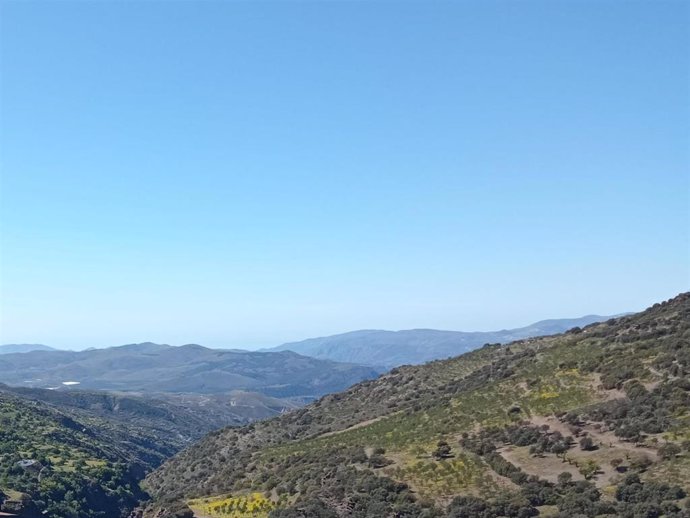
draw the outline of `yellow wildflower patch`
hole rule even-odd
[[[544,391],[539,394],[539,398],[544,399],[549,399],[558,397],[560,395],[556,392],[550,391]]]
[[[247,495],[205,498],[192,500],[187,503],[196,513],[216,518],[266,518],[270,512],[276,507],[275,503],[259,492],[255,492]]]

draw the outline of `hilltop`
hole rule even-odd
[[[588,315],[579,318],[543,320],[521,328],[484,332],[469,332],[428,329],[416,329],[396,331],[378,330],[360,330],[329,336],[288,343],[266,350],[271,351],[290,351],[317,358],[343,362],[352,362],[383,366],[389,368],[407,364],[415,365],[438,359],[443,359],[463,354],[488,343],[506,343],[525,338],[561,333],[575,327],[583,327],[593,323],[605,321],[614,317],[595,315]]]
[[[23,353],[35,351],[56,351],[57,349],[44,345],[40,344],[5,344],[0,346],[0,354],[6,354]]]
[[[690,294],[686,293],[635,315],[609,320],[553,336],[521,340],[504,346],[490,345],[453,359],[397,368],[375,380],[362,382],[339,394],[329,395],[306,407],[269,420],[213,432],[148,475],[145,486],[154,498],[147,510],[148,516],[192,516],[192,511],[213,518],[255,516],[276,518],[319,517],[430,517],[572,516],[686,516],[684,498],[690,486]]]

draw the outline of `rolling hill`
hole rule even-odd
[[[286,518],[351,517],[483,518],[543,516],[574,517],[616,516],[627,517],[687,517],[685,497],[690,487],[690,294],[686,293],[639,313],[548,337],[525,339],[505,345],[491,345],[452,359],[397,368],[375,380],[366,381],[293,412],[243,427],[218,430],[174,457],[148,476],[144,485],[153,497],[145,516],[233,518],[254,517]]]
[[[612,317],[593,315],[588,315],[580,318],[543,320],[522,328],[489,332],[467,332],[426,329],[417,329],[397,331],[375,330],[361,330],[330,336],[283,344],[267,351],[283,351],[288,350],[312,357],[343,362],[354,362],[390,368],[407,364],[421,364],[428,361],[452,357],[470,351],[488,343],[506,343],[520,339],[561,333],[576,327],[583,327],[592,323],[605,321]]]
[[[104,349],[94,349],[83,351],[39,351],[4,355],[2,363],[2,380],[5,384],[41,388],[58,388],[75,387],[98,390],[214,394],[226,393],[234,390],[259,393],[269,397],[290,398],[311,398],[343,389],[359,381],[377,376],[379,372],[371,367],[310,358],[291,352],[255,352],[210,349],[197,345],[175,347],[150,343],[142,343]]]
[[[0,355],[4,354],[23,353],[35,351],[56,351],[57,349],[44,345],[40,344],[5,344],[0,346]]]

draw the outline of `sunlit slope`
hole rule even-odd
[[[0,510],[18,512],[23,516],[45,516],[49,518],[116,518],[130,511],[144,495],[138,486],[138,481],[148,467],[166,455],[166,450],[174,448],[168,441],[158,445],[155,437],[130,428],[129,438],[112,424],[95,418],[76,419],[45,404],[0,391],[0,494]]]
[[[689,444],[690,297],[685,294],[644,312],[551,337],[515,342],[507,346],[492,346],[446,361],[397,369],[375,381],[361,383],[342,393],[328,396],[306,408],[275,419],[239,429],[226,429],[212,434],[162,466],[145,481],[155,500],[155,506],[184,514],[185,500],[206,495],[237,495],[260,491],[278,507],[270,512],[271,517],[324,516],[522,516],[572,513],[574,505],[583,516],[625,515],[642,500],[672,516],[690,485],[687,451]],[[474,506],[484,506],[487,514],[461,514]],[[659,486],[655,481],[667,481],[680,487]],[[640,477],[642,483],[624,479],[628,474]]]

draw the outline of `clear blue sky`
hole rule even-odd
[[[360,328],[485,330],[523,325],[544,318],[638,310],[690,288],[689,2],[569,1],[519,2],[254,2],[114,1],[38,2],[5,0],[1,6],[1,324],[0,342],[38,342],[65,347],[105,346],[140,341],[255,347]]]

